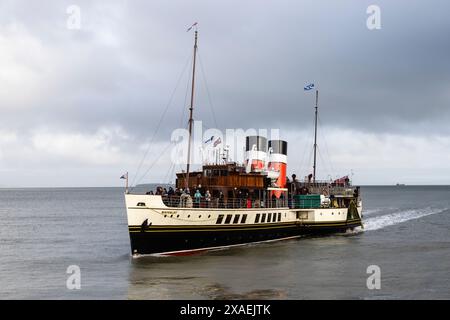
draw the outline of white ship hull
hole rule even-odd
[[[219,208],[197,208],[169,207],[165,205],[161,197],[156,195],[146,195],[126,194],[127,217],[131,243],[131,251],[132,255],[155,254],[184,254],[246,244],[294,238],[309,234],[338,232],[361,226],[362,207],[359,203],[357,209],[358,213],[357,218],[349,217],[348,208],[334,208],[292,209],[287,207],[275,208],[241,208],[237,209]]]

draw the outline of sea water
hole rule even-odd
[[[7,299],[413,299],[450,299],[450,186],[382,186],[376,187],[362,187],[364,228],[331,236],[305,238],[232,248],[184,257],[131,257],[123,190],[119,188],[0,189],[0,299]],[[371,275],[369,266],[376,265],[380,271],[380,289],[369,289],[367,282]],[[70,266],[79,267],[79,290],[67,285],[72,273]]]

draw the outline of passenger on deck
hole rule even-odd
[[[197,188],[195,195],[194,193],[195,203],[195,207],[198,208],[200,207],[200,204],[202,196],[199,190]]]
[[[211,200],[211,195],[208,189],[205,194],[206,205],[209,209],[210,206]]]
[[[189,193],[184,192],[183,193],[180,198],[180,202],[179,206],[182,207],[186,207],[191,208],[192,206],[192,198]]]
[[[220,191],[219,198],[219,206],[220,208],[224,208],[225,207],[224,204],[224,195],[222,191]]]

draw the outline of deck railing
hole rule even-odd
[[[185,196],[167,196],[163,195],[162,199],[165,205],[169,207],[203,208],[217,208],[232,209],[255,208],[277,208],[288,207],[288,203],[287,199],[274,199],[270,200],[237,198],[205,198],[204,196],[200,198]]]

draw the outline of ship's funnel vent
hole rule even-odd
[[[245,162],[247,166],[247,172],[260,172],[264,170],[267,153],[267,138],[260,136],[246,136],[246,143]]]
[[[288,156],[287,155],[287,142],[282,140],[270,140],[268,144],[269,148],[270,149],[272,154],[280,154]]]
[[[287,158],[287,142],[282,140],[270,140],[268,144],[268,172],[274,173],[278,173],[277,177],[272,183],[274,187],[281,188],[286,188]],[[283,192],[280,191],[273,191],[272,194],[279,198]]]

